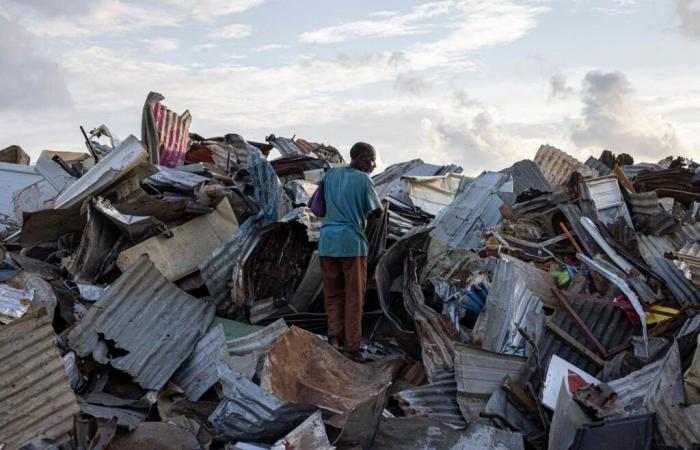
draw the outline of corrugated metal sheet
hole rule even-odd
[[[700,288],[700,242],[687,242],[678,252],[676,256],[678,260],[674,260],[674,264],[681,270],[687,279],[691,281],[696,288]]]
[[[671,237],[667,236],[658,237],[652,236],[638,235],[637,240],[639,252],[648,265],[660,276],[681,305],[696,305],[700,304],[700,291],[686,278],[681,270],[670,260],[664,257],[664,253],[676,251],[679,247],[675,246]]]
[[[176,370],[189,355],[200,337],[204,334],[214,315],[214,308],[204,301],[191,296],[166,280],[144,254],[140,259],[125,272],[106,290],[105,294],[69,334],[68,339],[72,348],[82,357],[92,354],[96,360],[108,361],[115,368],[129,373],[143,388],[157,390],[164,386]],[[109,343],[113,345],[114,349],[109,349]]]
[[[541,145],[535,156],[534,161],[539,167],[547,180],[556,187],[565,184],[569,179],[573,172],[577,172],[586,177],[594,177],[598,176],[598,172],[582,163],[570,155],[552,146],[546,145]]]
[[[279,319],[271,324],[260,330],[239,338],[227,341],[226,343],[227,351],[230,356],[231,366],[234,372],[245,378],[252,379],[255,374],[261,359],[278,339],[279,340],[289,329],[283,319]]]
[[[419,208],[420,210],[432,215],[436,215],[446,207],[451,204],[458,189],[464,178],[461,175],[449,174],[447,175],[424,177],[405,177],[404,180],[407,184],[408,188],[408,195],[414,207]]]
[[[291,205],[275,172],[270,164],[258,150],[249,146],[248,163],[247,167],[255,193],[255,202],[260,208],[259,212],[253,217],[245,221],[236,232],[229,236],[225,242],[211,253],[199,266],[200,271],[215,304],[223,304],[230,293],[235,257],[250,233],[255,229],[277,221],[291,211]]]
[[[209,418],[209,422],[213,427],[215,437],[224,440],[275,441],[301,423],[309,416],[316,411],[316,407],[295,404],[286,402],[247,379],[237,377],[229,368],[219,365],[219,376],[221,380],[224,398]]]
[[[633,214],[653,215],[662,212],[656,192],[652,191],[651,192],[635,193],[628,193],[628,203]]]
[[[172,381],[185,392],[188,399],[194,402],[198,401],[204,393],[212,387],[218,380],[217,366],[219,361],[224,362],[227,358],[228,354],[223,327],[220,325],[211,330],[197,342],[193,351],[173,376]]]
[[[543,305],[539,298],[530,291],[516,266],[507,260],[499,259],[495,271],[491,288],[488,294],[484,308],[478,318],[471,338],[480,343],[484,350],[505,354],[525,356],[526,352],[525,340],[519,332],[518,328],[524,329],[531,335],[536,335],[538,327],[538,316],[542,318],[542,311]]]
[[[589,301],[584,298],[566,298],[569,304],[590,329],[592,333],[605,348],[609,349],[624,343],[634,334],[640,334],[640,328],[632,325],[623,310],[610,304],[605,304]],[[545,371],[553,354],[558,356],[586,372],[596,374],[600,368],[593,362],[551,332],[546,331],[537,344],[543,370]],[[557,309],[550,318],[552,323],[587,347],[587,341],[584,335],[568,314],[561,309]],[[521,377],[521,386],[530,381],[537,392],[542,387],[537,372],[537,360],[536,356],[531,356],[525,364]]]
[[[181,116],[166,107],[161,102],[154,102],[151,106],[151,113],[154,119],[156,130],[156,134],[158,138],[159,164],[166,167],[176,167],[184,162],[185,156],[189,143],[189,127],[192,119],[189,111],[185,111]]]
[[[553,275],[539,268],[535,265],[521,260],[509,255],[501,254],[500,258],[512,264],[517,271],[519,277],[523,279],[528,289],[536,296],[547,306],[554,308],[558,307],[558,302],[552,291],[556,286]]]
[[[459,343],[455,347],[455,376],[459,393],[471,396],[481,396],[488,398],[495,391],[501,387],[503,380],[507,376],[515,381],[526,360],[520,357],[491,352]]]
[[[456,399],[457,393],[457,384],[453,373],[448,373],[444,380],[437,381],[429,384],[403,390],[393,395],[398,401],[401,408],[407,416],[410,415],[427,416],[448,424],[462,428],[466,427],[466,423],[461,413]]]
[[[102,159],[84,175],[72,184],[55,199],[55,207],[64,209],[74,205],[91,195],[95,195],[109,186],[147,158],[147,153],[140,141],[131,134],[115,149]]]
[[[0,336],[0,446],[9,450],[15,450],[28,443],[44,438],[56,443],[60,443],[68,439],[73,427],[73,416],[79,412],[77,400],[70,386],[62,360],[57,350],[51,322],[44,313],[37,311],[28,314],[1,329]]]
[[[622,170],[630,181],[634,181],[634,180],[639,173],[646,170],[657,171],[663,170],[667,168],[661,165],[652,163],[638,163],[638,164],[622,166]]]
[[[511,174],[513,181],[513,190],[518,200],[531,198],[540,194],[553,192],[554,188],[547,178],[543,174],[539,167],[532,160],[522,160],[514,164],[510,167],[499,172]]]
[[[462,191],[457,194],[451,205],[441,211],[431,224],[435,227],[430,236],[432,240],[436,240],[449,247],[470,250],[480,247],[483,240],[478,232],[497,225],[502,219],[499,209],[503,204],[512,204],[514,200],[512,178],[507,174],[491,172],[484,172],[471,183]]]
[[[300,155],[306,155],[312,150],[308,147],[303,145],[300,146],[295,143],[293,139],[286,138],[282,137],[276,137],[274,134],[266,137],[266,141],[275,147],[283,156]]]
[[[606,165],[596,158],[591,156],[585,161],[585,165],[598,172],[602,176],[607,175],[611,173],[611,169]]]
[[[322,450],[335,450],[335,447],[331,446],[327,436],[321,411],[320,410],[313,414],[300,425],[272,446],[271,450],[307,449]]]
[[[413,416],[409,417],[383,418],[380,422],[376,438],[372,445],[372,450],[500,450],[520,450],[524,449],[522,434],[504,430],[477,423],[471,424],[467,430],[456,430],[448,425],[430,418]]]
[[[558,205],[559,210],[563,213],[571,228],[574,232],[576,238],[588,255],[593,256],[603,251],[600,248],[593,238],[592,239],[581,224],[581,218],[583,215],[579,207],[571,203],[562,203]],[[558,226],[560,224],[554,224]]]

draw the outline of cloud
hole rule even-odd
[[[567,84],[567,80],[565,76],[560,72],[556,72],[551,75],[549,80],[550,88],[549,99],[566,99],[572,96],[576,92],[573,88]]]
[[[434,120],[427,117],[421,121],[423,145],[431,149],[439,161],[450,161],[463,165],[467,174],[476,175],[483,170],[498,170],[505,167],[528,155],[522,153],[530,148],[520,140],[509,133],[500,126],[487,111],[482,111],[473,117],[470,122],[460,123],[455,123],[445,120]]]
[[[686,150],[681,144],[674,128],[662,119],[648,112],[636,101],[632,85],[622,72],[614,72],[590,71],[585,75],[582,86],[581,97],[583,104],[580,121],[574,125],[571,138],[578,147],[595,149],[608,148],[616,152],[623,152],[638,156],[643,159],[654,161],[670,154],[678,154]]]
[[[410,12],[402,15],[391,12],[378,12],[371,15],[374,19],[349,22],[341,25],[325,27],[314,31],[303,33],[300,38],[302,43],[323,44],[328,44],[363,38],[382,38],[414,34],[425,31],[427,24],[421,22],[427,19],[431,19],[448,13],[453,1],[439,1],[424,4],[412,8]]]
[[[468,109],[474,107],[482,107],[481,102],[477,99],[468,95],[464,90],[460,90],[453,93],[453,98],[452,98],[454,106],[461,109]]]
[[[158,38],[154,38],[152,39],[144,39],[144,41],[148,47],[149,51],[155,53],[159,53],[170,52],[178,49],[180,45],[178,41],[174,39]]]
[[[695,39],[700,39],[700,4],[695,0],[675,0],[675,11],[680,19],[680,31],[687,37]]]
[[[228,39],[239,39],[247,37],[252,34],[252,29],[250,25],[244,24],[229,24],[210,32],[207,36],[211,38]]]
[[[413,95],[417,95],[425,91],[430,86],[426,79],[415,73],[411,72],[407,72],[405,73],[399,73],[396,78],[394,84],[394,88],[401,92],[406,92]]]
[[[286,44],[266,44],[268,45],[264,45],[252,48],[251,50],[255,52],[261,52],[273,50],[284,49],[290,48],[290,45]]]
[[[179,10],[184,11],[191,16],[191,19],[197,21],[207,21],[213,18],[226,16],[243,12],[254,8],[264,4],[267,0],[198,0],[194,1],[190,0],[164,0],[164,3],[172,6]]]
[[[11,20],[0,15],[0,65],[3,69],[3,74],[0,78],[0,110],[24,110],[29,111],[56,108],[71,108],[71,100],[62,71],[57,63],[47,54],[38,50],[35,44],[35,39],[23,28]]]

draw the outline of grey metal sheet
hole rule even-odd
[[[82,413],[92,416],[96,418],[109,419],[116,417],[118,425],[126,427],[130,430],[134,430],[142,422],[147,418],[147,411],[140,411],[129,408],[117,407],[113,407],[93,404],[82,401],[80,403],[80,409]]]
[[[696,305],[700,304],[700,291],[686,278],[681,270],[674,265],[672,261],[664,257],[664,252],[675,251],[681,247],[676,247],[671,237],[667,236],[658,237],[654,236],[637,235],[637,242],[640,254],[646,262],[663,280],[667,286],[681,305]]]
[[[534,196],[538,193],[546,193],[553,192],[554,188],[547,178],[542,173],[539,167],[531,160],[522,160],[514,164],[510,167],[499,172],[510,174],[513,178],[513,191],[517,198],[523,194],[530,193]]]
[[[658,164],[648,163],[638,163],[638,164],[622,166],[622,170],[630,181],[634,181],[634,180],[639,173],[645,170],[659,171],[668,168]]]
[[[196,186],[202,183],[206,183],[210,181],[210,179],[206,177],[180,170],[161,166],[158,166],[158,172],[145,179],[143,182],[160,188],[181,190],[186,191],[193,191]]]
[[[662,212],[658,197],[655,191],[648,191],[650,192],[634,193],[628,193],[628,198],[627,203],[629,204],[632,214],[653,215]]]
[[[591,156],[585,161],[585,165],[597,171],[601,175],[607,175],[611,173],[611,169],[596,158]]]
[[[227,351],[230,356],[232,370],[239,375],[248,379],[252,379],[258,367],[260,360],[276,341],[282,337],[289,329],[283,319],[279,319],[271,324],[260,330],[239,338],[232,340],[226,342]]]
[[[610,304],[605,304],[589,301],[584,298],[566,298],[569,304],[590,329],[592,333],[607,350],[626,342],[634,334],[640,334],[640,327],[631,324],[624,311]],[[599,368],[594,363],[564,342],[551,332],[545,332],[537,344],[542,365],[545,371],[553,354],[557,355],[587,373],[596,374]],[[572,319],[562,309],[556,309],[550,320],[557,326],[580,342],[586,345],[587,341],[584,335]],[[521,375],[521,386],[530,381],[537,392],[542,387],[537,372],[537,363],[536,358],[533,354],[527,361]]]
[[[687,279],[691,281],[696,287],[700,288],[700,242],[692,242],[688,241],[682,248],[678,250],[677,260],[674,260],[674,264],[681,270]]]
[[[497,225],[502,219],[499,208],[506,203],[512,204],[514,200],[512,178],[507,174],[488,172],[484,172],[462,191],[457,193],[451,205],[443,209],[431,224],[436,227],[431,233],[431,239],[439,241],[448,247],[472,250],[480,247],[483,240],[478,232]]]
[[[194,402],[198,401],[204,393],[212,387],[218,380],[217,366],[218,362],[225,362],[228,354],[223,327],[220,325],[211,330],[197,342],[193,351],[174,375],[172,381],[179,387],[183,389],[188,399]]]
[[[504,259],[499,259],[485,305],[475,325],[473,339],[479,342],[484,350],[512,355],[525,356],[526,352],[526,346],[524,338],[518,333],[518,328],[522,328],[532,335],[536,334],[537,325],[533,318],[542,315],[543,303],[528,288],[524,279],[514,264]]]
[[[562,203],[558,205],[559,210],[563,213],[570,226],[574,231],[576,238],[588,255],[592,256],[602,252],[602,251],[595,241],[595,240],[590,237],[581,224],[580,220],[583,215],[579,207],[571,203]],[[557,227],[559,224],[555,224]]]
[[[0,284],[0,324],[7,324],[18,318],[22,317],[26,313],[30,306],[34,295],[34,291],[23,289],[17,289],[7,285]]]
[[[331,446],[327,436],[321,411],[320,410],[308,417],[304,422],[273,445],[271,450],[303,449],[326,450],[333,450],[336,448]]]
[[[487,398],[500,388],[505,377],[509,377],[513,380],[517,379],[520,371],[524,365],[526,360],[520,357],[500,354],[486,351],[470,346],[458,343],[455,347],[455,375],[459,394],[470,396],[482,396]]]
[[[220,366],[220,376],[222,384],[224,398],[209,418],[209,422],[212,426],[216,437],[226,440],[275,441],[301,423],[309,416],[316,411],[317,407],[293,404],[281,400],[277,397],[247,379],[238,377],[226,367]]]
[[[34,441],[43,438],[55,443],[60,443],[68,439],[73,427],[73,415],[79,412],[77,400],[70,386],[67,374],[57,349],[51,322],[41,310],[28,313],[23,317],[0,329],[0,447],[15,449]]]
[[[372,445],[372,450],[500,450],[522,450],[524,446],[522,434],[503,430],[480,424],[473,424],[466,430],[455,430],[448,425],[428,417],[416,417],[383,418],[380,422],[376,438]]]
[[[457,384],[453,375],[451,373],[449,378],[413,388],[403,390],[393,395],[399,402],[399,405],[406,415],[412,415],[427,416],[451,425],[462,428],[466,427],[466,423],[461,413],[457,400]]]
[[[114,349],[107,356],[112,366],[128,373],[145,389],[159,389],[164,386],[184,360],[189,356],[197,341],[205,332],[214,315],[214,309],[211,305],[184,292],[166,280],[148,259],[147,255],[143,255],[106,290],[104,295],[70,333],[68,337],[69,345],[82,357],[95,353],[107,343],[113,343]]]

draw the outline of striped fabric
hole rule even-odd
[[[151,106],[159,143],[158,147],[159,159],[159,165],[172,168],[182,164],[184,161],[189,142],[189,129],[191,118],[189,111],[187,111],[180,116],[163,105],[159,102],[155,102]]]

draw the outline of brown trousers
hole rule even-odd
[[[362,314],[367,281],[367,256],[359,257],[320,257],[321,274],[323,284],[325,309],[328,316],[328,335],[332,337],[344,338],[346,351],[351,352],[358,351],[362,337]]]

